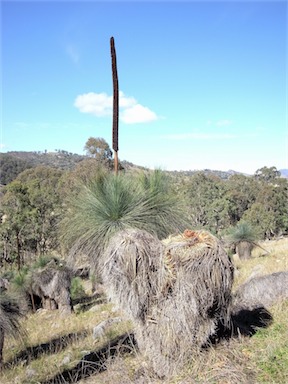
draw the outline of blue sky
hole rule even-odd
[[[83,148],[89,137],[103,137],[112,148],[112,83],[110,45],[110,37],[114,36],[116,50],[120,93],[119,158],[143,166],[174,170],[216,169],[225,171],[230,169],[251,174],[263,166],[275,166],[279,169],[288,167],[287,82],[287,1],[281,1],[108,1],[1,1],[1,40],[2,44],[1,73],[2,92],[1,151],[39,151],[60,149],[75,153],[84,154]]]

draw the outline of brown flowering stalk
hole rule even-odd
[[[113,117],[112,136],[113,140],[114,160],[114,165],[115,173],[117,176],[118,172],[118,132],[119,110],[119,93],[118,78],[117,69],[116,54],[114,42],[114,38],[112,37],[111,36],[110,42],[111,52],[112,68],[113,90]]]

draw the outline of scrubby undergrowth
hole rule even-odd
[[[288,374],[288,329],[287,325],[288,309],[288,301],[274,305],[270,310],[274,319],[272,325],[266,329],[260,329],[252,338],[242,337],[222,342],[203,351],[191,361],[189,365],[184,368],[181,374],[161,381],[149,369],[144,357],[140,355],[136,348],[131,347],[131,353],[107,359],[103,363],[103,372],[84,378],[74,376],[73,381],[83,384],[158,383],[172,384],[205,383],[225,384],[252,383],[284,383]],[[4,348],[4,362],[6,366],[0,374],[0,382],[4,384],[23,383],[45,383],[60,373],[76,366],[83,357],[104,346],[111,340],[132,330],[132,324],[128,321],[115,323],[106,329],[102,337],[93,340],[93,327],[110,317],[122,316],[120,312],[115,312],[111,304],[100,304],[93,310],[70,315],[61,319],[57,311],[42,310],[29,316],[23,321],[23,325],[27,330],[28,335],[24,341],[11,339],[7,337]],[[254,249],[252,259],[243,261],[235,260],[236,270],[234,289],[252,275],[260,275],[284,270],[288,270],[288,238],[276,241],[264,242],[260,244],[268,253],[259,248]]]

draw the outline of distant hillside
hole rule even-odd
[[[55,152],[39,152],[41,151],[35,152],[13,151],[5,153],[0,154],[0,160],[8,156],[25,161],[33,166],[44,165],[55,167],[63,169],[71,169],[79,162],[86,158],[80,155],[71,153],[63,150],[59,150]]]
[[[227,171],[213,170],[207,169],[203,169],[205,170],[199,170],[179,171],[169,171],[169,173],[171,173],[177,176],[191,176],[199,172],[203,172],[207,175],[213,175],[225,180],[229,179],[232,175],[239,174],[244,174],[242,173],[231,170]],[[245,174],[245,176],[250,176],[246,174]]]
[[[35,151],[31,152],[17,151],[13,151],[5,153],[0,153],[0,184],[6,185],[13,180],[22,172],[26,169],[35,167],[41,165],[70,170],[75,168],[78,163],[87,158],[87,156],[75,154],[62,150],[58,150],[54,152],[39,152]],[[222,171],[205,169],[201,171],[207,174],[212,174],[223,179],[227,179],[232,175],[238,173],[231,170],[227,172]],[[200,170],[190,170],[188,171],[169,171],[168,173],[178,177],[187,176],[191,176]],[[136,165],[128,161],[125,160],[121,162],[122,167],[128,171],[136,169],[148,169],[144,167]]]
[[[62,150],[58,150],[54,152],[40,152],[34,151],[32,152],[16,151],[4,153],[0,153],[0,184],[5,185],[14,180],[17,176],[19,174],[26,169],[41,165],[70,170],[74,169],[78,163],[87,158],[87,156],[72,153]],[[227,171],[205,169],[203,170],[175,171],[167,171],[168,173],[178,177],[188,177],[200,171],[208,175],[214,175],[224,180],[228,179],[233,175],[242,173],[231,170]],[[120,162],[123,168],[129,171],[135,169],[148,169],[144,167],[136,165],[128,161],[124,160]],[[282,177],[288,178],[288,169],[283,169],[278,171],[280,171]],[[244,174],[244,175],[248,176],[250,175]]]
[[[56,152],[25,152],[19,151],[4,153],[0,153],[0,184],[5,185],[13,180],[22,172],[26,169],[35,167],[41,165],[48,166],[56,168],[65,169],[73,169],[76,165],[78,163],[87,157],[76,154],[73,154],[66,151],[60,150]]]

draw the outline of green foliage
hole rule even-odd
[[[266,167],[266,166],[257,170],[254,175],[255,179],[267,182],[272,182],[274,181],[281,176],[281,172],[277,170],[277,169],[275,166],[271,167]]]
[[[236,245],[242,242],[254,243],[257,241],[258,237],[257,231],[247,222],[243,221],[240,221],[235,227],[231,228],[228,232],[228,242],[229,242]]]
[[[239,221],[243,220],[249,222],[259,235],[259,238],[272,238],[278,235],[288,233],[288,179],[276,178],[273,184],[262,179],[258,180],[254,178],[239,174],[231,176],[228,180],[224,181],[212,175],[208,175],[203,172],[198,172],[188,179],[182,179],[180,187],[178,179],[178,187],[177,194],[182,195],[186,202],[187,208],[191,217],[191,223],[195,228],[204,227],[214,233],[220,235],[224,233],[230,227],[234,227]]]
[[[274,208],[273,206],[273,211],[275,219],[275,234],[283,234],[288,233],[288,203],[287,205],[288,197],[288,179],[277,179],[277,184],[273,186],[274,193],[273,198]]]
[[[3,247],[6,251],[6,258],[8,253],[10,255],[10,259],[14,260],[14,255],[16,255],[18,269],[20,269],[23,262],[22,255],[22,251],[24,244],[28,244],[29,240],[31,239],[29,229],[29,224],[31,224],[31,207],[30,205],[27,187],[17,180],[15,180],[6,187],[4,196],[2,197],[1,208],[2,224],[0,228],[0,240],[3,245]]]
[[[2,185],[6,185],[13,181],[18,175],[26,169],[30,168],[33,166],[30,162],[20,159],[8,154],[0,154],[0,184]]]
[[[250,222],[258,231],[261,237],[270,239],[277,234],[288,233],[288,203],[287,205],[288,197],[288,182],[284,179],[278,179],[277,184],[273,184],[265,182],[258,182],[258,192],[254,203],[243,213],[242,218],[245,220]]]
[[[88,158],[59,150],[53,153],[21,152],[0,154],[0,168],[8,170],[0,176],[5,178],[0,196],[0,244],[1,266],[4,262],[17,263],[19,269],[29,260],[54,250],[61,254],[64,248],[60,242],[59,225],[67,208],[72,211],[66,216],[71,218],[70,226],[78,226],[81,221],[74,213],[82,208],[79,198],[86,200],[87,224],[82,224],[66,238],[66,244],[69,248],[78,241],[79,249],[86,250],[91,237],[94,242],[91,249],[99,242],[102,235],[106,238],[119,229],[132,225],[148,229],[148,220],[150,230],[161,238],[175,231],[175,216],[180,202],[185,208],[185,216],[189,216],[189,228],[204,228],[221,237],[229,227],[234,227],[240,221],[247,221],[259,234],[259,238],[274,238],[280,235],[288,234],[288,179],[279,178],[279,173],[275,167],[264,167],[257,171],[255,177],[236,174],[224,179],[216,176],[214,171],[178,173],[165,173],[158,170],[154,172],[142,171],[128,163],[125,176],[120,175],[118,182],[110,180],[111,152],[107,143],[101,139],[93,139],[91,145],[96,145],[96,152]],[[89,227],[95,225],[95,218],[92,218],[95,206],[101,211],[97,220],[101,222],[102,234],[98,240],[93,239],[93,230]],[[11,182],[7,179],[9,171],[11,179],[17,177]],[[48,164],[56,168],[47,167],[42,164]],[[74,170],[63,172],[62,168]],[[107,224],[109,228],[106,236]],[[71,200],[75,201],[70,205]]]
[[[95,158],[99,161],[104,163],[112,160],[112,152],[107,142],[102,138],[98,138],[90,137],[85,144],[84,149],[86,151],[87,155]]]
[[[23,267],[22,269],[18,271],[19,272],[15,274],[11,282],[12,282],[12,286],[14,289],[15,290],[22,293],[28,291],[31,284],[31,275],[29,272],[29,271],[28,267]]]
[[[84,186],[82,191],[77,198],[72,200],[66,218],[62,221],[63,238],[69,249],[72,245],[78,251],[82,251],[95,260],[99,258],[112,235],[125,228],[134,228],[143,229],[162,238],[173,232],[185,227],[184,213],[176,196],[168,193],[165,174],[158,171],[147,175],[142,179],[146,181],[139,184],[139,177],[130,177],[123,175],[108,174],[99,176],[97,180],[88,187]]]
[[[71,281],[71,287],[70,289],[71,299],[74,300],[85,296],[85,291],[83,286],[82,281],[80,277],[73,277]]]
[[[7,281],[11,281],[14,277],[14,270],[10,269],[10,270],[1,271],[1,275],[0,277],[9,280]]]
[[[231,177],[226,184],[227,188],[225,196],[228,201],[228,213],[229,217],[230,225],[234,226],[240,221],[245,211],[247,211],[256,200],[259,189],[257,183],[253,178],[238,174]]]
[[[94,158],[89,158],[82,161],[76,166],[74,170],[65,175],[62,180],[61,189],[62,195],[64,199],[69,198],[72,194],[78,195],[84,185],[89,185],[92,181],[96,179],[102,174],[108,171],[103,165],[103,164],[98,161]]]
[[[49,250],[57,248],[58,244],[58,236],[57,225],[59,221],[63,210],[60,195],[59,185],[62,175],[62,171],[47,167],[37,167],[23,172],[11,183],[5,188],[4,195],[1,202],[2,224],[0,228],[0,242],[2,239],[2,246],[8,252],[17,254],[18,268],[23,264],[23,256],[24,252],[31,252],[40,254],[44,254]]]
[[[266,238],[270,238],[271,233],[275,233],[275,219],[273,213],[262,204],[259,202],[255,202],[250,209],[243,213],[243,219],[250,223],[259,233],[259,238],[263,239]]]
[[[229,202],[226,197],[226,184],[219,178],[212,175],[207,175],[203,172],[199,172],[192,176],[187,186],[186,199],[186,204],[189,211],[191,224],[195,228],[199,228],[204,227],[214,233],[218,233],[229,224],[228,217]]]
[[[166,176],[164,176],[163,172],[159,169],[157,169],[153,172],[140,172],[137,176],[140,184],[144,191],[148,191],[157,193],[157,192],[161,193],[165,193],[169,190],[169,186],[171,182],[171,177],[170,179]]]
[[[14,278],[12,283],[18,288],[22,288],[25,283],[26,279],[26,276],[28,276],[24,273],[19,272]]]
[[[33,264],[33,268],[44,268],[50,261],[54,259],[52,256],[48,255],[40,255],[36,262]]]
[[[43,166],[56,168],[64,170],[71,170],[80,162],[85,159],[85,156],[71,153],[64,150],[56,149],[55,148],[55,152],[50,152],[34,151],[32,152],[16,151],[5,153],[0,153],[0,158],[1,184],[7,184],[12,181],[24,170],[32,167]],[[3,183],[3,177],[5,182]]]

